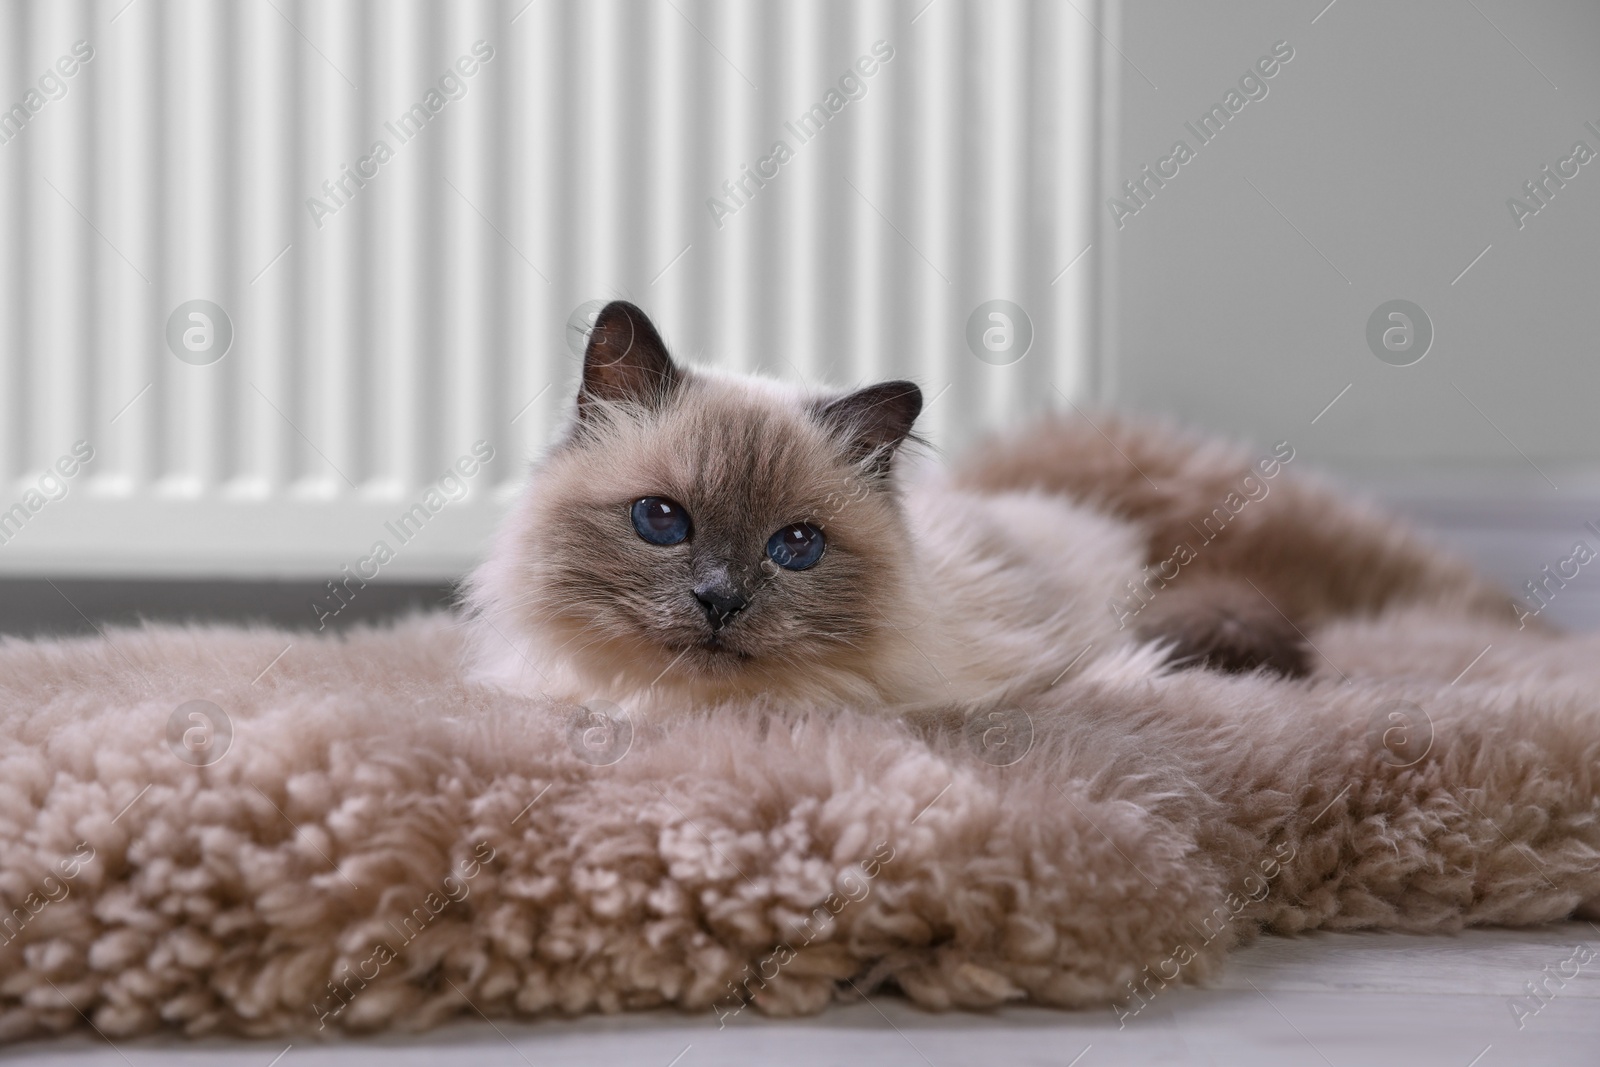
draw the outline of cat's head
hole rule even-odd
[[[892,381],[844,394],[815,394],[767,380],[691,370],[675,362],[648,317],[631,303],[613,302],[598,314],[588,341],[573,417],[566,435],[538,465],[487,569],[476,581],[475,599],[530,642],[604,688],[627,692],[661,684],[707,695],[826,690],[823,679],[871,670],[871,657],[893,615],[908,564],[909,542],[890,473],[921,407],[921,393],[911,382]]]

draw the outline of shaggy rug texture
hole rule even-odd
[[[1600,641],[1400,612],[1314,631],[1320,669],[1308,681],[1151,669],[1130,687],[1126,662],[1071,669],[1046,695],[959,712],[933,708],[908,720],[743,706],[700,710],[653,723],[608,719],[606,711],[525,703],[460,679],[455,623],[439,616],[325,640],[264,630],[149,628],[111,632],[105,639],[0,644],[0,1039],[14,1040],[92,1023],[112,1038],[164,1028],[257,1035],[430,1026],[456,1015],[523,1016],[677,1006],[726,1019],[744,1009],[796,1014],[888,987],[929,1008],[980,1008],[1018,1000],[1135,1015],[1167,986],[1213,976],[1229,947],[1263,929],[1285,934],[1317,928],[1449,931],[1470,923],[1535,924],[1600,906]]]

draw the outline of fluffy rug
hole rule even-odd
[[[0,644],[0,1040],[94,1025],[112,1038],[164,1028],[257,1035],[430,1026],[455,1015],[523,1016],[675,1006],[728,1018],[742,1010],[815,1013],[832,1000],[894,987],[926,1008],[978,1008],[1019,1000],[1136,1015],[1166,987],[1214,975],[1229,947],[1263,929],[1285,934],[1317,928],[1449,931],[1470,923],[1532,923],[1594,912],[1600,889],[1600,642],[1400,613],[1315,631],[1321,666],[1309,681],[1156,670],[1132,688],[1114,663],[1071,668],[1044,697],[968,710],[930,709],[910,721],[754,707],[709,708],[651,723],[610,720],[605,709],[528,704],[465,684],[454,669],[460,637],[445,617],[325,639],[261,630],[127,629],[102,639]]]

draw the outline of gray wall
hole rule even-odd
[[[1104,170],[1120,182],[1168,153],[1176,139],[1200,143],[1188,130],[1277,41],[1288,40],[1295,54],[1267,83],[1267,97],[1250,102],[1118,231],[1103,209],[1104,268],[1111,287],[1106,399],[1265,441],[1289,439],[1311,462],[1359,474],[1516,486],[1530,496],[1572,492],[1600,467],[1595,402],[1600,393],[1600,360],[1595,359],[1600,268],[1600,157],[1584,166],[1520,230],[1506,203],[1547,164],[1554,168],[1580,140],[1600,154],[1600,81],[1600,4],[1570,0],[1407,0],[1403,3],[1229,0],[1204,4],[1126,0],[1108,75],[1120,99],[1115,143]],[[1421,362],[1400,368],[1378,360],[1365,339],[1367,319],[1379,305],[1396,297],[1416,302],[1433,322],[1435,339]]]

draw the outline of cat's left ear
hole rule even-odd
[[[873,385],[828,402],[817,409],[817,416],[843,443],[852,461],[866,464],[867,472],[876,475],[888,474],[895,451],[911,433],[913,425],[922,408],[922,394],[917,385],[906,380],[894,380]]]
[[[586,416],[586,407],[596,400],[635,404],[648,408],[658,408],[676,389],[682,374],[671,358],[659,333],[641,309],[627,301],[613,301],[599,311],[590,334],[584,357],[582,381],[577,398],[579,417]]]

